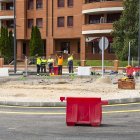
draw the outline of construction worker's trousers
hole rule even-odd
[[[46,73],[46,65],[41,65],[41,73]]]
[[[48,66],[49,68],[49,73],[52,74],[54,72],[53,65],[51,62]]]
[[[62,75],[62,65],[58,65],[58,75]]]
[[[37,74],[41,73],[40,72],[40,68],[41,66],[37,64]]]
[[[73,73],[73,65],[69,65],[68,67],[69,71],[69,73]]]

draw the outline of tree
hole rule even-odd
[[[1,29],[0,44],[0,48],[1,56],[4,57],[5,61],[5,63],[9,63],[13,58],[13,57],[14,49],[13,51],[14,47],[13,39],[14,41],[13,37],[13,33],[11,30],[8,34],[8,29],[6,27],[2,27]]]
[[[44,55],[43,54],[43,43],[41,38],[41,34],[40,31],[37,26],[33,26],[35,27],[32,27],[31,37],[29,47],[30,45],[30,56],[35,56],[37,54],[40,56]]]
[[[12,34],[13,34],[11,30],[8,34],[8,29],[6,27],[2,27],[1,29],[0,44],[0,48],[1,56],[4,57],[5,61],[5,63],[10,63],[8,62],[12,59],[10,58],[13,58],[13,52],[14,54],[13,50],[14,46],[13,48],[14,44],[13,46],[13,38]]]
[[[9,31],[9,57],[10,55],[12,59],[14,56],[14,41],[13,32],[11,31]]]
[[[2,27],[1,30],[0,43],[1,55],[3,56],[7,55],[6,50],[7,52],[8,40],[8,29],[4,27]]]
[[[129,42],[131,43],[131,54],[133,57],[137,56],[138,44],[138,30],[139,17],[138,19],[139,11],[138,7],[139,1],[140,0],[125,0],[123,3],[124,7],[124,11],[123,11],[119,21],[116,21],[113,25],[113,33],[112,33],[114,38],[113,39],[113,43],[112,45],[114,49],[116,56],[121,60],[126,60],[128,56],[128,52]]]

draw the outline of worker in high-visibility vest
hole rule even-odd
[[[41,56],[40,58],[37,54],[36,56],[37,56],[36,62],[37,70],[37,75],[39,75],[41,66]]]
[[[58,55],[60,56],[56,55],[57,56],[58,64],[57,62],[58,66],[58,75],[62,75],[62,71],[63,61],[63,55]]]
[[[69,73],[73,73],[74,72],[73,69],[73,54],[70,55],[69,53],[68,57],[67,61],[68,59],[68,67]]]
[[[44,73],[42,72],[46,73],[46,67],[47,61],[44,56],[43,56],[41,60],[41,72]]]
[[[49,58],[47,61],[49,69],[49,74],[52,75],[54,74],[53,68],[54,64],[54,60],[50,55]]]

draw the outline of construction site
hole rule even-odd
[[[39,77],[36,74],[36,65],[32,66],[26,65],[25,61],[24,65],[18,66],[17,72],[18,73],[14,74],[13,69],[5,65],[3,65],[1,69],[8,69],[8,75],[4,76],[5,77],[1,76],[0,81],[0,90],[1,92],[0,97],[0,101],[19,101],[24,102],[28,101],[33,102],[60,102],[59,98],[64,96],[65,97],[100,97],[103,99],[115,99],[138,98],[140,97],[140,85],[139,68],[135,74],[133,77],[134,71],[135,69],[131,67],[127,68],[122,68],[118,67],[118,63],[114,63],[114,66],[110,67],[104,67],[104,77],[102,74],[101,67],[94,67],[84,66],[86,67],[78,66],[74,67],[74,73],[70,74],[69,75],[67,67],[63,68],[63,75],[50,75],[42,73]],[[78,68],[84,68],[81,74]],[[90,72],[85,73],[89,67],[90,68]],[[132,75],[133,78],[128,76]],[[48,67],[47,70],[48,73]]]

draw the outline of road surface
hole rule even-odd
[[[140,103],[134,103],[130,104],[126,104],[114,105],[104,106],[103,109],[103,117],[102,124],[100,127],[82,126],[68,127],[65,123],[65,109],[64,107],[60,108],[59,107],[51,108],[46,107],[42,108],[35,107],[35,108],[28,107],[0,106],[0,140],[139,140],[140,138]]]

